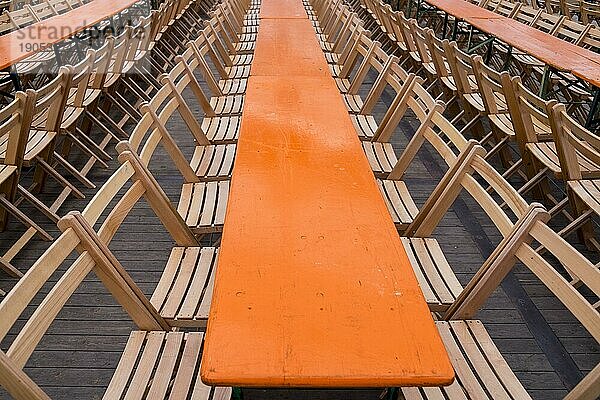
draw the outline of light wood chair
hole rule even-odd
[[[581,19],[582,23],[587,24],[600,21],[600,5],[594,1],[580,0],[580,11]]]
[[[211,145],[188,106],[182,99],[178,91],[173,89],[172,82],[165,75],[163,89],[147,104],[142,107],[143,115],[127,142],[122,142],[116,146],[119,152],[128,151],[139,157],[141,167],[146,175],[151,176],[148,166],[156,149],[160,145],[164,148],[181,174],[184,182],[177,210],[193,232],[199,235],[221,231],[223,226],[229,189],[229,181],[225,179],[230,175],[236,148],[235,144],[221,145]],[[196,140],[198,144],[191,161],[187,159],[167,129],[170,120],[175,122],[178,114],[190,133],[190,138]],[[230,169],[223,170],[226,164]]]
[[[42,228],[29,216],[17,208],[15,201],[19,195],[35,207],[42,203],[26,189],[19,184],[19,178],[25,149],[27,145],[27,127],[31,122],[33,103],[36,99],[31,94],[27,95],[22,92],[17,92],[14,100],[0,109],[0,143],[6,149],[3,161],[0,165],[0,230],[4,231],[7,225],[9,213],[27,227],[32,227],[43,240],[52,240],[52,236]],[[22,276],[21,272],[5,259],[0,258],[0,268],[11,276],[16,277]]]
[[[600,215],[600,137],[587,130],[567,114],[565,106],[561,104],[557,104],[552,107],[551,126],[560,164],[562,177],[566,182],[568,197],[576,218],[570,225],[562,230],[565,234],[579,228],[584,242],[591,248],[600,250],[600,245],[594,231],[593,225],[590,220],[593,215]]]
[[[407,399],[434,399],[440,396],[450,399],[475,399],[493,392],[495,398],[526,399],[530,397],[509,367],[480,322],[471,319],[492,292],[517,262],[525,266],[555,296],[589,333],[596,341],[600,340],[600,317],[596,308],[569,280],[576,275],[580,287],[585,287],[595,299],[600,293],[600,272],[596,266],[546,225],[544,211],[536,212],[534,207],[529,213],[531,217],[523,219],[513,230],[513,240],[496,249],[496,257],[493,261],[494,267],[481,268],[446,314],[447,321],[437,323],[444,342],[453,362],[458,377],[452,385],[442,388],[403,388],[402,392]],[[600,367],[596,365],[564,398],[571,400],[595,399],[600,395]],[[540,243],[546,251],[542,254],[534,249],[533,242]]]
[[[218,115],[210,105],[210,100],[205,94],[196,78],[198,76],[202,77],[216,97],[235,96],[242,96],[245,92],[247,81],[246,79],[217,80],[210,69],[210,67],[202,55],[202,49],[198,49],[194,44],[190,44],[187,50],[180,56],[176,59],[180,62],[173,71],[179,69],[177,73],[186,75],[192,88],[198,103],[204,112],[201,123],[202,128],[211,142],[216,143],[233,143],[237,141],[241,119],[241,115]],[[177,80],[172,72],[173,79]]]
[[[15,338],[6,352],[0,352],[0,385],[16,399],[46,400],[50,398],[22,369],[66,302],[92,270],[98,276],[106,288],[123,307],[139,329],[132,332],[104,396],[105,400],[132,396],[138,398],[164,398],[172,394],[189,395],[193,392],[198,399],[216,399],[228,395],[228,389],[218,389],[207,387],[200,381],[198,372],[203,339],[202,332],[175,332],[152,303],[145,296],[109,248],[109,244],[118,227],[139,199],[145,196],[172,234],[175,241],[189,251],[182,268],[186,270],[197,245],[193,236],[185,233],[186,225],[174,222],[175,213],[169,213],[160,200],[154,197],[155,193],[146,188],[147,181],[137,178],[96,232],[93,226],[107,200],[114,198],[113,188],[121,184],[108,186],[102,191],[103,201],[96,201],[82,213],[70,213],[58,222],[63,233],[35,263],[0,304],[0,312],[3,316],[0,332],[0,337],[4,338],[43,286],[53,274],[60,273],[60,280],[51,284],[53,290],[41,296],[41,302],[27,319],[28,323],[18,330]],[[112,177],[113,183],[133,178],[138,172],[130,162],[126,162]],[[199,261],[203,263],[211,249],[200,254]],[[70,261],[65,261],[74,251],[81,254]],[[201,272],[194,272],[196,290]],[[175,280],[179,287],[183,278],[179,276]],[[66,264],[66,270],[57,272],[62,264]]]

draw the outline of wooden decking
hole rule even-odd
[[[600,361],[600,348],[574,319],[531,273],[518,269],[510,274],[477,317],[483,321],[498,347],[520,380],[535,399],[545,400],[560,399],[566,394],[568,388]],[[54,399],[92,399],[101,398],[117,363],[133,324],[98,281],[88,278],[65,307],[29,362],[28,373]],[[111,245],[112,250],[146,294],[150,295],[158,281],[172,245],[168,232],[158,228],[160,223],[146,205],[135,209]],[[435,233],[463,285],[481,264],[499,239],[493,227],[469,198],[461,197]],[[442,172],[442,163],[427,151],[422,151],[405,178],[416,203],[422,204]],[[349,391],[268,391],[254,390],[245,392],[246,399],[376,399],[379,392],[371,390]],[[151,166],[159,182],[174,201],[178,195],[182,184],[167,155],[161,150]],[[24,272],[48,245],[42,241],[33,241],[13,263]],[[94,169],[89,178],[99,186],[109,177],[119,163],[112,159],[109,170]],[[403,124],[395,142],[400,150],[416,128],[416,122]],[[9,234],[3,233],[1,246],[4,251],[20,231],[19,225],[12,223]],[[89,199],[68,201],[61,211],[61,215],[72,209],[82,209]],[[176,125],[171,124],[171,131],[180,144],[188,139]],[[1,275],[0,289],[9,290],[16,281]],[[183,147],[189,157],[193,149],[193,142]],[[51,234],[58,230],[49,223],[44,226]],[[60,190],[50,182],[47,191]],[[0,399],[10,398],[0,390]]]

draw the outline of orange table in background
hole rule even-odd
[[[305,13],[300,17],[292,18],[302,0],[263,0],[257,44],[246,96],[212,301],[202,361],[201,380],[210,385],[252,387],[347,387],[439,386],[452,383],[454,373],[447,354],[348,114],[328,69],[313,29]]]
[[[0,71],[52,45],[67,39],[84,30],[95,25],[104,20],[121,12],[141,0],[95,0],[60,15],[54,16],[16,31],[0,36]]]
[[[600,87],[600,55],[589,50],[575,45],[513,19],[506,17],[463,0],[424,0],[429,4],[457,18],[466,22],[479,30],[497,38],[517,49],[533,56],[560,71],[566,71],[591,84]]]

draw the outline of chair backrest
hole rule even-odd
[[[433,62],[432,57],[430,53],[427,45],[426,32],[425,32],[427,28],[421,28],[416,20],[410,20],[409,23],[411,34],[418,52],[422,64],[428,64]]]
[[[376,139],[381,140],[391,136],[391,131],[402,119],[409,109],[419,121],[419,126],[400,156],[387,178],[391,180],[400,180],[408,169],[420,149],[426,142],[430,144],[448,166],[453,165],[461,153],[466,152],[475,142],[468,142],[465,138],[443,115],[445,104],[440,101],[436,101],[426,89],[418,82],[418,78],[414,78],[408,89],[398,101],[390,106],[393,113],[388,122],[381,122],[386,124],[386,130]]]
[[[123,164],[96,194],[82,213],[76,212],[69,213],[57,223],[63,233],[31,267],[0,303],[0,339],[4,339],[11,330],[16,328],[16,336],[6,352],[0,351],[0,385],[17,399],[40,400],[50,400],[48,396],[22,369],[63,307],[85,278],[93,271],[141,330],[158,330],[167,331],[171,328],[132,279],[109,248],[110,242],[129,213],[144,196],[179,246],[197,246],[196,240],[151,176],[132,153],[124,152],[119,156]],[[26,322],[21,328],[14,326],[20,318]],[[31,305],[33,298],[42,298],[38,306]],[[23,313],[28,306],[34,309],[30,316]],[[97,222],[103,213],[109,215],[101,222]],[[48,292],[40,293],[42,287],[48,287]],[[70,259],[70,255],[76,252],[80,255]],[[122,198],[116,197],[123,190]],[[56,281],[49,279],[56,276]]]
[[[594,1],[581,0],[580,5],[581,3],[580,9],[581,19],[582,23],[587,24],[594,22],[594,21],[599,22],[600,20],[600,4]]]
[[[582,178],[582,173],[580,169],[579,157],[583,157],[586,163],[593,165],[600,165],[600,137],[579,124],[575,119],[568,115],[564,104],[557,104],[552,107],[551,122],[553,137],[556,144],[562,172],[563,176],[566,180],[578,180]]]
[[[510,75],[507,71],[499,72],[488,66],[484,63],[482,57],[478,55],[473,57],[473,67],[479,90],[483,100],[485,109],[488,115],[495,114],[502,114],[509,113],[508,106],[508,102],[506,96],[506,88],[511,89]]]
[[[28,5],[32,13],[38,22],[48,18],[52,16],[57,15],[57,13],[51,4],[47,0],[39,3],[35,5]]]
[[[23,92],[16,92],[15,99],[8,104],[0,108],[0,140],[6,143],[6,151],[3,162],[4,164],[17,166],[20,170],[22,163],[28,136],[25,128],[31,123],[31,112],[34,105],[30,103],[34,100],[32,96],[28,96]]]
[[[541,15],[543,10],[539,9],[535,9],[532,7],[526,6],[522,6],[519,10],[514,16],[515,19],[520,22],[530,26],[533,26]]]
[[[567,17],[563,16],[542,12],[539,17],[533,25],[537,29],[549,34],[554,35],[558,29],[559,30],[563,23],[566,18]]]
[[[471,56],[459,49],[455,42],[444,42],[444,49],[454,78],[454,82],[460,94],[464,95],[469,94],[478,93],[478,88],[472,85],[474,73]]]
[[[590,28],[582,39],[579,43],[579,46],[583,47],[596,53],[600,53],[600,28],[591,24]]]
[[[449,80],[453,82],[451,67],[445,50],[450,42],[446,39],[442,40],[437,37],[432,29],[425,30],[426,41],[432,61],[436,70],[437,76],[441,79],[443,84],[446,85],[450,84]]]
[[[572,44],[579,45],[593,25],[585,24],[585,25],[575,21],[569,19],[565,19],[561,25],[559,29],[556,29],[555,36]]]
[[[83,107],[83,104],[86,96],[86,92],[91,79],[95,56],[95,51],[91,48],[86,54],[86,55],[79,63],[69,66],[69,72],[71,77],[70,81],[69,90],[71,95],[74,94],[73,100],[70,105],[79,108]]]
[[[69,11],[73,9],[73,7],[69,2],[68,0],[49,0],[49,3],[53,10],[54,10],[55,14],[61,14]]]
[[[28,95],[34,96],[35,101],[32,105],[32,117],[31,128],[34,129],[44,130],[50,132],[59,132],[69,91],[72,74],[69,67],[61,67],[56,77],[42,87],[36,90],[30,89],[26,91]]]
[[[140,162],[147,168],[158,145],[162,145],[171,158],[186,182],[198,182],[199,180],[185,156],[167,128],[168,123],[177,113],[186,125],[198,145],[206,145],[210,143],[197,120],[197,118],[190,109],[187,102],[183,98],[182,93],[189,85],[194,93],[194,86],[199,84],[188,75],[185,62],[180,61],[169,75],[164,74],[159,78],[162,85],[161,89],[154,95],[150,102],[143,104],[140,108],[143,114],[141,119],[129,137],[127,147],[119,146],[118,151],[127,150],[139,155]]]
[[[8,17],[12,23],[15,28],[22,28],[33,24],[37,22],[37,20],[33,12],[30,7],[25,6],[24,8],[18,10],[12,11],[5,11],[5,13]]]
[[[513,77],[512,80],[516,102],[509,102],[509,110],[515,129],[517,141],[523,152],[525,143],[534,143],[551,138],[551,133],[550,110],[557,102],[556,100],[544,100],[532,92],[524,85],[519,77]]]

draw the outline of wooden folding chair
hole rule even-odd
[[[38,90],[27,90],[28,95],[34,96],[35,101],[31,102],[32,121],[23,134],[28,137],[23,156],[23,166],[28,167],[35,166],[35,172],[33,176],[33,183],[29,189],[35,193],[42,191],[46,177],[49,175],[64,187],[69,187],[77,197],[84,198],[83,194],[61,174],[55,169],[58,165],[63,166],[70,173],[69,166],[62,157],[56,157],[55,150],[56,140],[60,132],[60,127],[68,94],[71,75],[67,67],[61,68],[58,75],[50,82]],[[6,147],[0,145],[0,158],[4,159],[6,155]],[[46,208],[42,210],[48,214]]]
[[[580,229],[582,241],[595,250],[600,250],[600,245],[595,234],[591,218],[594,214],[600,216],[600,137],[587,130],[566,113],[566,107],[562,104],[557,104],[552,107],[551,114],[551,126],[561,170],[561,174],[567,185],[567,193],[575,219],[568,226],[561,230],[561,234],[565,236],[576,229]]]
[[[594,1],[580,0],[580,11],[581,19],[582,23],[587,24],[594,22],[598,22],[600,19],[600,5]]]
[[[409,74],[395,62],[395,57],[392,57],[390,66],[376,79],[363,105],[359,114],[350,114],[350,116],[360,139],[364,141],[371,141],[375,142],[382,137],[388,137],[385,141],[389,140],[388,134],[394,131],[400,120],[395,118],[400,116],[397,110],[405,93],[410,90],[414,80],[421,82],[421,78],[416,78],[414,74]],[[373,110],[377,107],[383,108],[387,110],[381,119],[376,119],[373,114]],[[392,95],[393,99],[390,105],[386,104],[382,96],[384,93],[388,95]]]
[[[152,182],[156,191],[161,191],[160,186],[152,176],[148,166],[156,149],[159,144],[163,146],[182,175],[184,182],[180,199],[177,207],[177,211],[195,235],[221,232],[223,227],[229,190],[229,180],[201,181],[196,172],[200,168],[205,169],[205,167],[190,163],[183,154],[171,136],[163,121],[167,121],[177,109],[169,104],[177,103],[177,99],[169,96],[170,87],[153,99],[154,104],[148,104],[144,109],[144,114],[130,138],[128,142],[122,142],[116,146],[119,153],[130,152],[133,160],[140,172]],[[190,118],[184,116],[187,110],[183,107],[179,109],[180,114],[185,123],[189,125],[192,135],[200,133]],[[213,169],[209,170],[209,174],[218,175],[219,165],[213,165]],[[154,108],[161,98],[160,104],[165,103],[165,107],[161,111]],[[235,144],[228,147],[222,147],[225,152],[232,147],[235,152]],[[200,155],[201,149],[197,149],[195,153]],[[127,161],[120,157],[121,162]]]
[[[26,129],[31,120],[34,97],[21,92],[17,92],[14,100],[7,105],[0,109],[0,146],[5,149],[4,159],[0,167],[0,231],[4,231],[7,225],[9,213],[26,226],[32,228],[45,240],[52,240],[52,237],[26,214],[17,208],[16,200],[18,195],[22,196],[22,199],[31,203],[36,207],[40,202],[29,191],[19,185],[20,170],[23,163],[23,155],[27,142]],[[16,277],[22,276],[21,272],[4,259],[0,258],[0,268],[10,275]]]
[[[203,332],[175,332],[167,320],[145,296],[109,248],[110,242],[121,223],[140,198],[144,195],[186,255],[182,263],[183,273],[176,277],[175,283],[180,286],[194,255],[203,263],[212,261],[206,256],[210,249],[200,251],[196,241],[176,214],[168,211],[143,178],[130,162],[126,162],[113,177],[113,185],[105,188],[102,201],[96,201],[82,213],[70,213],[58,222],[63,233],[33,265],[19,282],[0,304],[0,312],[3,316],[3,323],[0,328],[0,337],[4,338],[9,332],[17,332],[7,351],[0,352],[0,385],[16,399],[45,400],[51,399],[22,369],[67,301],[92,270],[108,291],[130,316],[138,330],[132,332],[104,396],[106,400],[127,397],[145,398],[165,398],[172,395],[194,396],[201,400],[217,399],[227,395],[229,390],[206,387],[199,379],[200,359],[203,341]],[[106,203],[114,198],[113,186],[122,187],[117,180],[134,178],[131,186],[116,204],[98,230],[93,227]],[[202,298],[203,289],[210,291],[207,281],[201,288],[202,268],[207,272],[205,264],[196,269],[191,284],[194,296]],[[22,314],[35,297],[42,300],[30,316]],[[190,297],[180,310],[183,317],[190,312]],[[11,330],[20,317],[28,320],[22,327]],[[50,285],[52,290],[37,297],[44,284]],[[178,301],[170,297],[164,304],[167,309]],[[60,275],[59,281],[47,282],[55,273]],[[196,312],[192,310],[190,320],[197,325]],[[175,286],[169,295],[177,295]],[[201,301],[197,304],[202,308],[207,308]],[[173,255],[180,251],[180,247],[173,250]],[[167,274],[173,270],[171,261]],[[64,265],[66,270],[58,269]],[[68,256],[80,253],[72,258]]]
[[[547,217],[542,210],[531,207],[528,218],[522,219],[512,230],[511,241],[504,240],[494,252],[494,258],[486,261],[487,267],[479,270],[446,314],[447,321],[437,323],[443,340],[450,355],[457,373],[455,382],[449,386],[441,388],[403,388],[402,392],[407,399],[434,399],[442,397],[449,399],[476,399],[493,392],[494,398],[519,399],[530,399],[529,395],[518,380],[494,344],[482,323],[471,319],[517,261],[537,277],[536,282],[541,282],[566,308],[595,340],[600,340],[600,318],[595,304],[589,301],[600,295],[600,272],[594,264],[552,230],[544,221]],[[597,364],[564,398],[574,400],[594,399],[600,397],[600,368]],[[545,250],[544,255],[536,250],[534,242],[540,243]],[[576,288],[572,281],[578,282],[576,286],[586,288],[583,290]],[[592,295],[583,296],[583,291]]]

